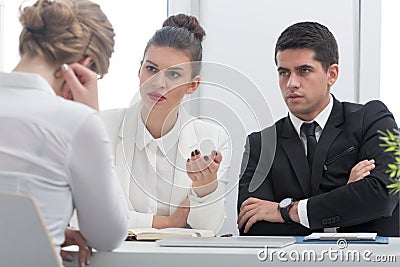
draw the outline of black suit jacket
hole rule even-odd
[[[291,197],[297,200],[308,199],[307,210],[310,229],[296,223],[283,223],[257,222],[252,227],[247,235],[306,235],[327,227],[339,227],[338,232],[376,232],[383,236],[399,236],[399,214],[398,195],[390,195],[386,186],[391,183],[387,173],[388,163],[394,163],[394,157],[392,153],[384,153],[384,149],[380,145],[378,130],[397,129],[396,123],[392,115],[381,101],[371,101],[364,105],[342,102],[334,100],[333,109],[319,139],[314,155],[311,177],[303,145],[289,118],[285,117],[275,123],[274,127],[270,127],[258,132],[253,133],[248,136],[243,157],[239,184],[238,211],[242,202],[251,197],[278,202],[287,197]],[[375,159],[375,168],[370,175],[359,181],[346,185],[353,166],[363,159]],[[242,228],[239,233],[244,234]]]

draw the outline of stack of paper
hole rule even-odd
[[[304,237],[304,240],[336,240],[340,239],[353,240],[375,240],[377,236],[377,233],[314,233],[312,234]]]

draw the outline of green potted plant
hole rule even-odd
[[[393,194],[400,192],[400,132],[398,129],[394,129],[393,132],[389,130],[383,131],[377,131],[382,135],[378,138],[384,142],[380,146],[385,148],[385,152],[393,153],[395,157],[395,162],[388,164],[388,168],[387,173],[389,173],[390,178],[393,183],[386,187],[390,189],[390,193]]]

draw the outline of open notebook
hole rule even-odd
[[[185,228],[167,228],[163,229],[147,228],[139,228],[137,229],[130,229],[129,231],[127,240],[156,240],[170,238],[179,238],[202,237],[214,237],[215,235],[213,231],[211,230],[189,229]]]

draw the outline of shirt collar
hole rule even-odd
[[[135,142],[137,147],[140,151],[144,149],[144,147],[149,145],[150,142],[155,142],[160,150],[163,154],[165,156],[178,142],[181,123],[181,119],[180,112],[178,113],[178,117],[175,124],[171,130],[163,136],[159,138],[155,139],[153,137],[147,129],[143,121],[139,110],[137,125],[138,125],[137,129],[136,140]]]
[[[329,97],[329,102],[327,106],[320,112],[314,120],[313,120],[309,122],[316,121],[318,124],[322,131],[323,130],[326,124],[332,110],[333,106],[333,98],[331,94]],[[294,115],[290,112],[289,111],[289,116],[292,123],[295,129],[299,136],[300,136],[300,130],[302,123],[307,122],[300,119]]]
[[[0,86],[2,87],[19,89],[34,90],[40,90],[52,95],[56,95],[54,91],[50,85],[43,77],[38,74],[23,72],[0,73]]]

